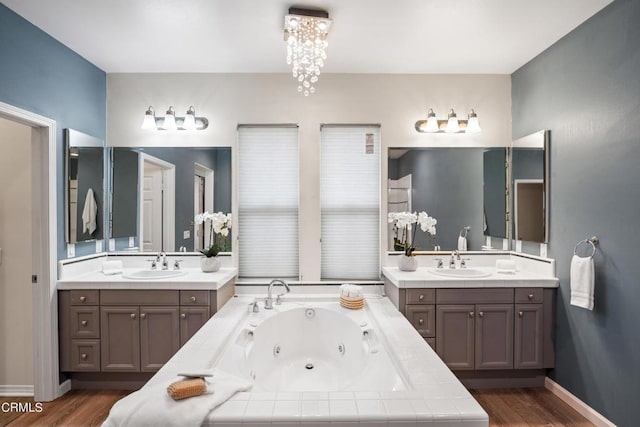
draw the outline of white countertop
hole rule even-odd
[[[460,278],[454,277],[447,277],[434,273],[432,267],[420,267],[414,272],[401,271],[396,267],[382,267],[382,275],[389,280],[392,284],[399,288],[467,288],[534,287],[557,288],[559,284],[559,278],[533,274],[529,272],[517,272],[513,274],[508,274],[496,273],[495,267],[475,267],[473,268],[490,274],[488,276],[475,278],[471,277]]]
[[[143,280],[128,279],[122,276],[139,269],[135,268],[130,269],[125,269],[123,274],[106,275],[99,271],[94,271],[74,276],[70,278],[57,281],[57,288],[61,290],[88,289],[112,289],[116,290],[131,289],[165,289],[214,290],[218,289],[237,276],[237,268],[221,268],[218,272],[204,273],[198,268],[184,268],[183,270],[186,274],[176,277],[160,279]]]

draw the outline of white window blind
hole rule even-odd
[[[356,280],[379,279],[380,175],[380,134],[378,126],[323,126],[321,130],[321,157],[320,180],[321,214],[321,279],[349,279]]]
[[[296,127],[265,127],[239,126],[239,213],[239,276],[258,278],[298,278],[299,245],[298,240],[298,196],[299,192],[298,153],[298,131]]]

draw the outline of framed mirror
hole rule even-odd
[[[210,237],[202,225],[194,226],[194,216],[205,211],[231,213],[231,147],[149,147],[141,148],[117,147],[111,149],[111,177],[109,186],[111,195],[111,238],[133,237],[135,243],[134,250],[149,252],[196,251],[209,245]],[[226,251],[230,251],[232,238],[228,236]]]
[[[548,221],[549,191],[549,150],[550,134],[548,130],[543,130],[513,141],[510,157],[510,189],[511,201],[510,205],[512,221],[512,239],[532,242],[547,243],[549,227]]]
[[[65,231],[67,243],[76,243],[86,241],[100,240],[104,238],[103,222],[104,194],[104,142],[97,138],[72,129],[64,129],[65,153]]]
[[[437,249],[449,251],[459,248],[459,237],[466,234],[467,250],[481,250],[484,243],[485,221],[484,206],[493,202],[485,199],[485,152],[490,151],[496,162],[503,160],[500,168],[491,172],[502,173],[502,181],[496,178],[494,199],[502,197],[501,216],[504,220],[505,190],[504,163],[506,148],[491,149],[483,148],[388,148],[388,159],[387,212],[416,212],[424,211],[437,220],[436,235],[433,241],[425,233],[416,232],[416,250],[432,250]],[[389,223],[387,249],[394,252],[394,229]],[[496,231],[500,229],[500,223],[495,224]],[[493,167],[488,162],[487,167]]]

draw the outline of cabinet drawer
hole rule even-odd
[[[435,305],[408,305],[406,308],[406,315],[408,319],[418,332],[424,337],[435,337]]]
[[[210,300],[209,296],[210,292],[207,290],[189,291],[191,290],[180,290],[180,305],[187,306],[207,306],[210,304]]]
[[[80,307],[82,306],[74,306],[70,308],[71,314],[71,338],[99,338],[99,308],[96,306]]]
[[[71,301],[71,305],[98,305],[99,301],[99,290],[70,290]]]
[[[143,290],[103,290],[100,294],[100,305],[178,305],[179,297],[179,290],[155,290],[151,291]]]
[[[100,344],[99,340],[72,340],[71,345],[71,371],[94,371],[96,372],[100,370]]]
[[[498,288],[467,288],[463,289],[437,289],[436,298],[436,304],[492,304],[513,303],[514,299],[514,292],[513,288],[502,289]]]
[[[515,288],[515,303],[543,303],[543,288]]]
[[[435,304],[435,289],[406,289],[406,305],[417,304]]]

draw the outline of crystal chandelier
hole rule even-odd
[[[285,18],[285,40],[287,44],[287,64],[292,65],[292,76],[298,80],[298,91],[307,96],[315,92],[314,84],[318,81],[321,69],[324,65],[326,58],[325,50],[328,45],[326,38],[332,21],[328,17],[328,13],[324,11],[291,8]]]

